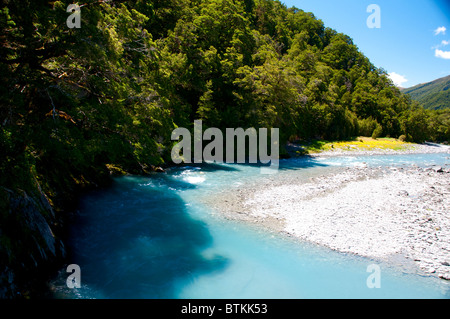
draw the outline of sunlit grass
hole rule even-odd
[[[410,149],[414,144],[401,141],[397,139],[391,138],[381,138],[375,139],[367,137],[359,137],[352,140],[342,141],[314,141],[304,146],[305,151],[309,153],[319,153],[325,151],[339,150],[350,151],[363,151],[390,150],[400,151]]]

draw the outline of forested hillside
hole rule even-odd
[[[413,87],[401,90],[402,92],[410,96],[414,100],[418,101],[424,108],[437,110],[442,109],[450,108],[450,75],[427,83],[417,85]]]
[[[194,119],[202,119],[205,127],[279,128],[282,140],[319,138],[342,139],[357,135],[403,137],[412,141],[449,140],[449,113],[425,110],[395,87],[382,69],[376,67],[359,50],[351,38],[327,27],[313,15],[272,0],[192,0],[84,1],[81,7],[81,28],[68,29],[66,8],[73,1],[2,0],[0,15],[0,164],[1,242],[0,255],[2,284],[14,278],[30,276],[30,267],[52,259],[53,255],[64,254],[64,249],[50,240],[57,235],[62,224],[60,212],[84,186],[100,185],[107,181],[110,171],[142,174],[164,164],[170,164],[171,132],[176,127],[192,127]],[[18,212],[25,207],[30,217],[40,210],[49,227],[33,227],[23,221]],[[39,245],[29,245],[34,239]]]

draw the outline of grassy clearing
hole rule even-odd
[[[381,138],[375,139],[367,137],[359,137],[351,140],[341,141],[328,141],[316,140],[302,146],[306,153],[318,153],[326,151],[333,151],[337,150],[350,151],[364,151],[391,150],[400,151],[410,149],[413,144],[407,142],[403,142],[397,139],[391,138]]]

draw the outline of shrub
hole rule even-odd
[[[402,134],[404,135],[402,135],[398,138],[401,142],[405,142],[407,139],[406,135]]]
[[[360,120],[358,120],[359,134],[359,135],[367,137],[371,137],[372,136],[374,131],[377,127],[378,124],[376,120],[375,120],[371,117],[368,118]]]
[[[381,137],[383,130],[381,125],[377,124],[377,125],[372,134],[372,138],[375,139],[379,138],[380,137]]]

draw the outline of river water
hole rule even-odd
[[[353,298],[450,298],[449,282],[414,272],[410,273],[387,264],[361,257],[340,253],[308,243],[303,243],[238,222],[225,220],[202,203],[202,198],[216,194],[222,190],[257,182],[263,177],[258,166],[205,164],[171,169],[165,174],[156,174],[151,177],[123,177],[115,179],[112,187],[91,193],[82,198],[71,231],[69,245],[71,262],[80,266],[81,288],[69,289],[65,280],[70,274],[63,269],[51,285],[54,298],[131,298],[242,299]],[[364,164],[377,166],[450,164],[448,154],[381,156],[357,157],[307,158],[282,160],[278,174],[297,174],[299,179],[333,172],[344,167]],[[368,266],[378,265],[379,288],[369,288],[368,279],[374,272],[368,272]]]

